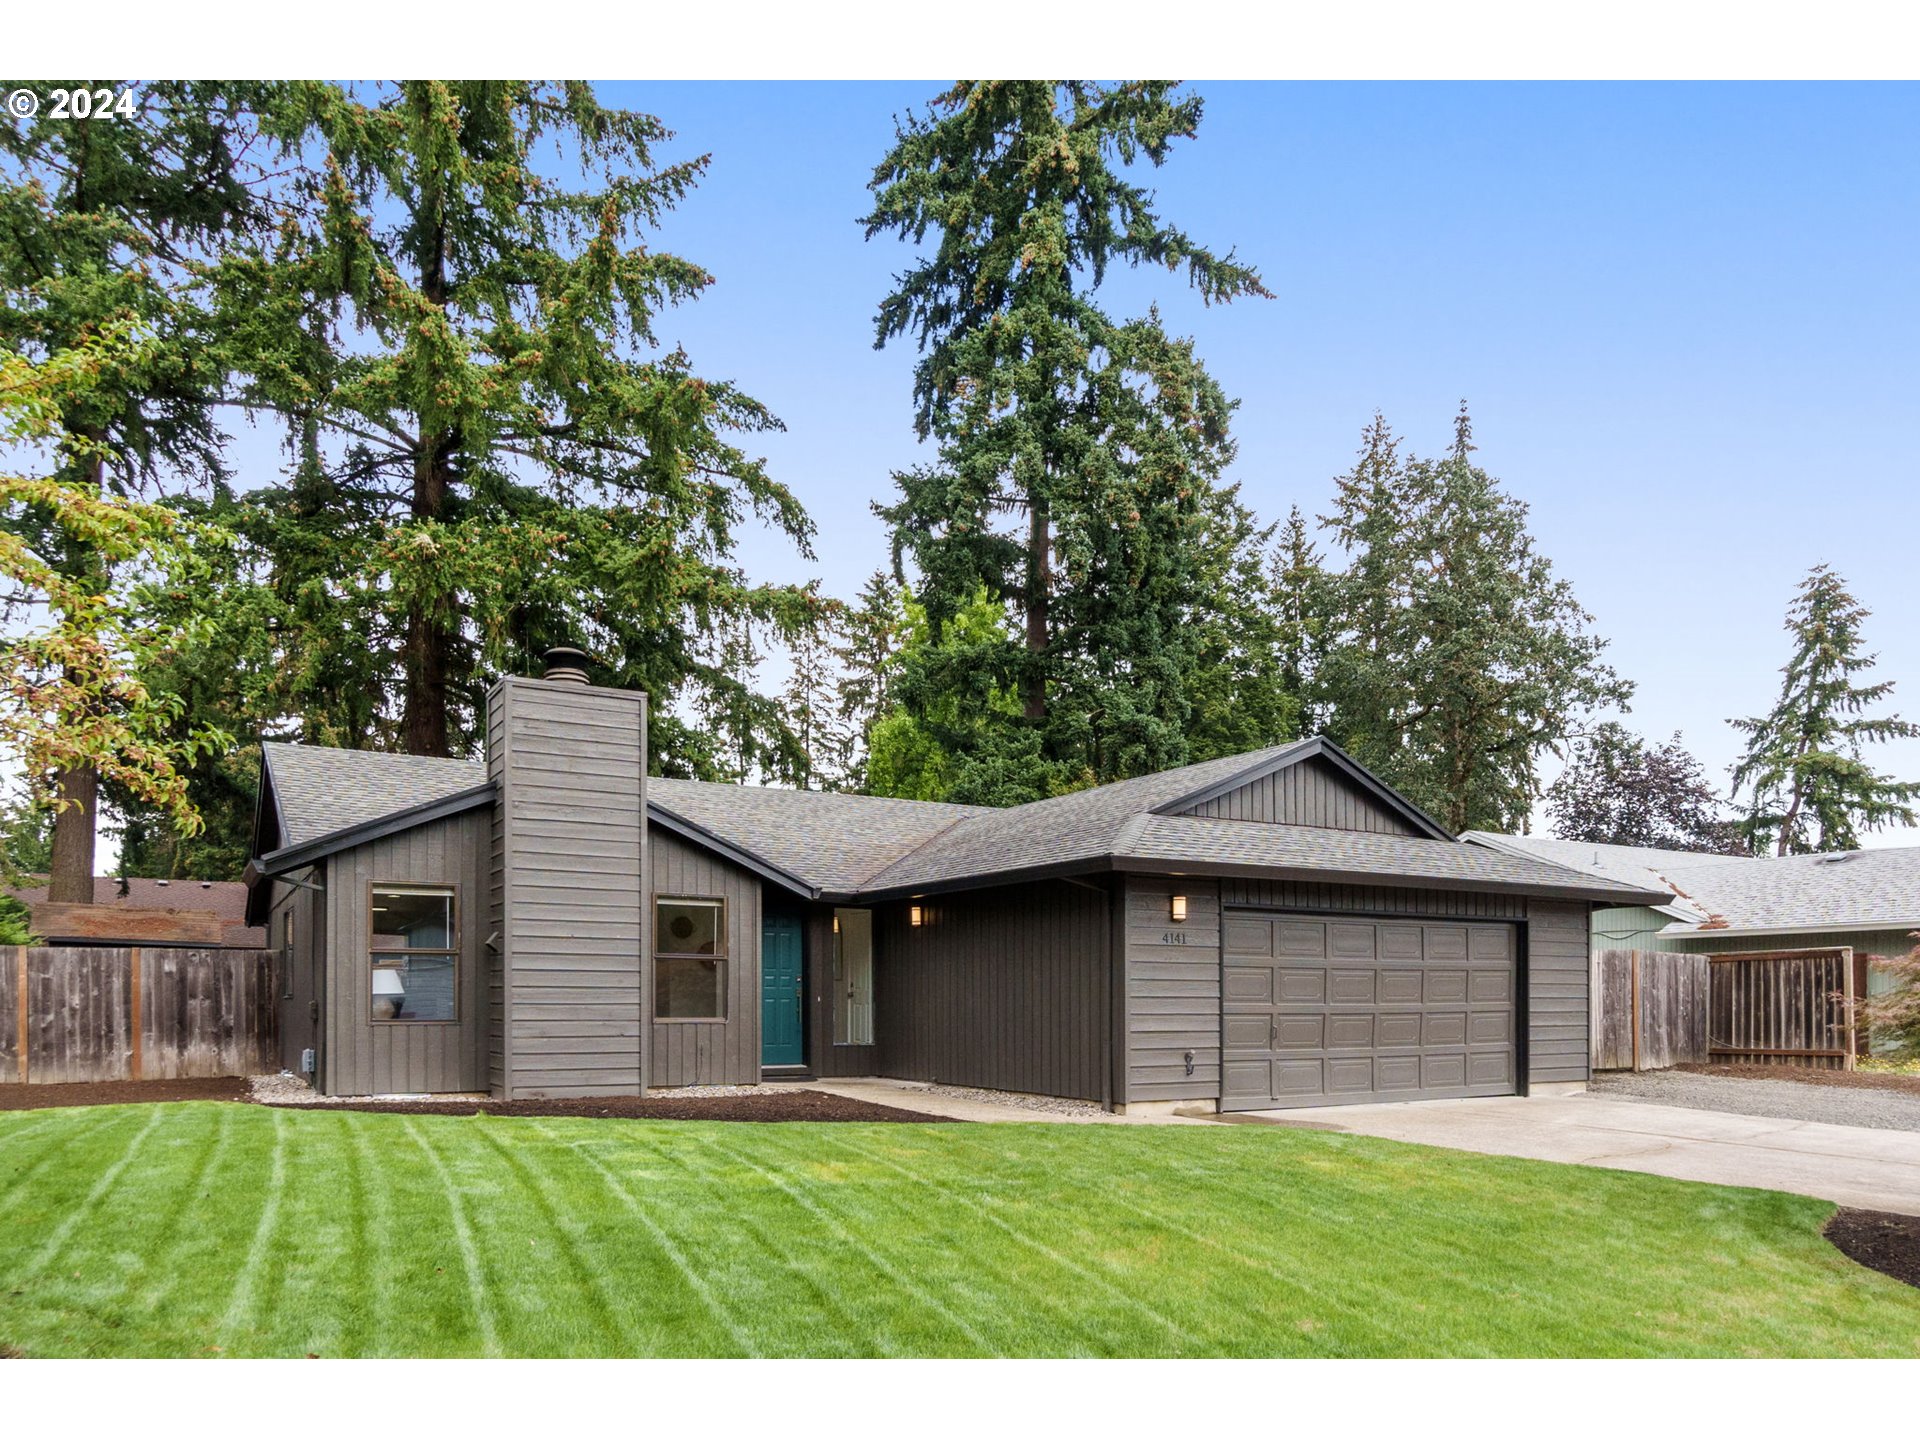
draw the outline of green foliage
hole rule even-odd
[[[32,931],[30,913],[27,906],[9,895],[0,894],[0,946],[23,946],[37,944],[39,939]]]
[[[1587,712],[1628,700],[1632,688],[1599,659],[1607,642],[1588,632],[1589,616],[1539,552],[1526,528],[1527,507],[1472,461],[1471,428],[1463,406],[1452,449],[1438,461],[1400,455],[1398,441],[1379,416],[1368,429],[1356,468],[1338,482],[1333,514],[1325,521],[1348,556],[1348,567],[1320,584],[1316,698],[1327,734],[1453,829],[1519,830],[1539,795],[1538,763],[1542,753],[1561,744]]]
[[[1574,742],[1567,766],[1546,793],[1546,806],[1559,839],[1735,855],[1749,854],[1736,826],[1721,816],[1722,801],[1707,782],[1698,760],[1685,749],[1679,734],[1655,747],[1617,722],[1608,721]]]
[[[1747,751],[1733,769],[1733,791],[1749,790],[1749,807],[1740,828],[1755,852],[1773,848],[1781,855],[1856,849],[1860,831],[1916,822],[1912,801],[1920,795],[1920,782],[1901,782],[1875,772],[1862,758],[1865,744],[1920,736],[1920,724],[1867,712],[1891,696],[1893,681],[1855,684],[1855,677],[1875,666],[1876,656],[1862,653],[1863,625],[1871,613],[1848,592],[1844,580],[1825,565],[1815,565],[1801,585],[1784,622],[1794,644],[1777,701],[1768,715],[1728,721],[1747,737]]]
[[[890,232],[923,248],[878,311],[877,344],[912,335],[921,349],[913,383],[917,433],[939,445],[935,464],[895,475],[899,498],[879,511],[891,527],[896,561],[910,561],[934,642],[905,657],[897,693],[929,742],[954,760],[953,798],[1019,800],[1182,763],[1198,687],[1215,725],[1235,677],[1201,677],[1192,627],[1217,597],[1207,584],[1233,565],[1215,547],[1235,527],[1214,487],[1233,454],[1228,428],[1233,407],[1184,341],[1168,336],[1157,313],[1118,323],[1090,299],[1111,264],[1181,269],[1206,303],[1267,293],[1253,269],[1203,249],[1155,214],[1150,193],[1125,177],[1136,158],[1162,163],[1174,139],[1195,133],[1202,105],[1167,82],[962,82],[899,126],[895,146],[875,170],[867,236]],[[944,629],[983,593],[1011,622],[967,641],[967,669],[952,664]],[[986,691],[1017,696],[1017,712],[969,707],[966,734],[943,733],[939,712],[949,700]],[[941,771],[930,759],[914,771],[924,779]]]
[[[492,673],[533,670],[548,645],[577,643],[596,655],[596,682],[647,690],[654,699],[654,759],[669,774],[793,773],[799,752],[778,700],[757,690],[751,660],[766,642],[802,631],[818,607],[803,589],[752,583],[731,559],[738,527],[763,522],[806,551],[812,527],[798,504],[738,442],[779,422],[734,386],[701,378],[684,352],[658,345],[655,316],[714,283],[700,267],[646,243],[646,234],[697,183],[705,160],[656,165],[652,151],[670,135],[655,117],[600,106],[583,82],[402,82],[363,88],[301,83],[279,93],[262,120],[301,177],[277,192],[288,216],[270,248],[231,258],[217,271],[224,339],[248,404],[285,422],[293,465],[289,483],[247,496],[232,523],[248,547],[222,604],[236,620],[225,647],[207,658],[254,678],[246,703],[261,729],[438,755],[471,749]],[[544,162],[548,152],[564,156],[583,183]]]
[[[1897,1065],[1920,1061],[1920,943],[1906,955],[1881,962],[1883,972],[1891,981],[1890,987],[1880,994],[1857,999],[1860,1022],[1868,1027],[1876,1057]],[[1920,933],[1912,937],[1920,942]]]

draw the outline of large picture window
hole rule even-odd
[[[834,915],[834,1043],[841,1045],[871,1045],[873,1041],[873,978],[872,911],[862,909],[838,909]]]
[[[444,1022],[457,1020],[457,893],[452,886],[376,885],[371,888],[371,1014],[374,1021]]]
[[[727,953],[724,905],[719,899],[657,899],[655,922],[655,1017],[664,1020],[722,1020],[726,1019],[727,982]]]

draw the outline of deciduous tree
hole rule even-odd
[[[1556,837],[1569,840],[1724,854],[1748,854],[1736,826],[1722,815],[1723,802],[1705,778],[1699,761],[1686,749],[1679,734],[1655,747],[1617,722],[1608,721],[1573,742],[1566,767],[1546,793],[1546,806]]]

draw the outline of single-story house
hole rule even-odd
[[[1310,739],[1001,810],[648,777],[644,695],[590,686],[568,651],[541,678],[504,678],[489,693],[484,760],[446,760],[269,743],[263,747],[250,906],[286,956],[286,1061],[328,1094],[486,1092],[501,1097],[640,1093],[645,1087],[876,1075],[1080,1098],[1121,1109],[1183,1106],[1234,1109],[1537,1092],[1586,1082],[1589,916],[1595,907],[1666,903],[1669,892],[1461,842],[1326,740]]]
[[[250,891],[242,882],[142,877],[95,876],[91,906],[49,904],[45,881],[8,890],[9,894],[28,908],[34,932],[52,944],[174,946],[200,948],[262,948],[266,931],[245,919]]]

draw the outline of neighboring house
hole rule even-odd
[[[13,889],[7,892],[29,908],[35,932],[52,943],[169,945],[233,948],[261,948],[265,942],[265,929],[247,922],[248,887],[240,882],[95,876],[92,906],[48,906],[46,884]]]
[[[290,1069],[307,1057],[324,1093],[490,1092],[498,1097],[634,1093],[648,1086],[757,1082],[764,1077],[880,1075],[1081,1098],[1111,1106],[1243,1109],[1530,1092],[1587,1080],[1588,916],[1594,905],[1665,904],[1670,892],[1462,843],[1328,742],[1312,739],[1002,810],[646,777],[645,697],[587,685],[580,670],[557,662],[544,679],[503,679],[488,696],[486,759],[471,762],[265,744],[248,912],[288,954],[283,1034]]]
[[[1608,881],[1667,889],[1674,897],[1664,905],[1600,909],[1593,918],[1593,948],[1722,953],[1846,946],[1872,961],[1903,955],[1914,948],[1920,927],[1920,847],[1898,847],[1785,857],[1729,857],[1678,851],[1468,832],[1461,839],[1510,855],[1551,861]],[[1879,977],[1871,981],[1876,991],[1887,981]]]

